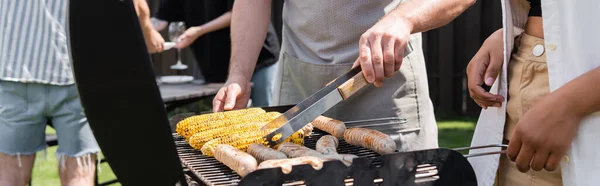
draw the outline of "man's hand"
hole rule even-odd
[[[144,31],[144,37],[148,52],[151,53],[156,53],[161,52],[164,50],[164,46],[163,45],[165,41],[159,32],[151,28],[148,28],[148,29]]]
[[[404,55],[404,51],[409,41],[412,28],[411,24],[406,20],[393,14],[388,14],[381,20],[361,36],[359,42],[359,57],[354,64],[354,67],[360,65],[365,78],[369,83],[373,83],[378,87],[382,87],[384,78],[388,78],[392,77],[394,73],[400,69]]]
[[[159,32],[154,29],[150,20],[150,11],[148,6],[146,0],[133,0],[134,6],[136,11],[144,37],[145,43],[147,47],[148,52],[151,53],[162,52],[163,50],[164,39],[162,37]]]
[[[482,86],[484,83],[488,86],[492,86],[501,70],[503,62],[503,37],[502,28],[488,37],[482,46],[469,63],[467,67],[468,87],[471,98],[480,106],[485,109],[489,107],[500,107],[505,98],[500,95],[494,95],[486,91]]]
[[[570,146],[577,132],[582,115],[575,111],[573,102],[564,99],[564,97],[554,93],[551,93],[538,102],[534,107],[525,113],[518,123],[509,143],[507,154],[511,160],[516,162],[519,171],[526,172],[531,169],[538,171],[544,169],[552,171],[558,168],[560,163]]]
[[[250,80],[245,78],[236,76],[231,76],[227,81],[223,87],[219,90],[215,97],[213,101],[213,112],[218,112],[226,110],[232,110],[246,108],[250,98],[251,88]]]
[[[201,27],[199,26],[195,26],[189,28],[177,39],[175,47],[176,48],[182,49],[187,47],[191,44],[198,38],[204,34]]]

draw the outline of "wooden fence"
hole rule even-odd
[[[434,104],[437,115],[442,117],[447,116],[477,116],[481,109],[469,97],[466,85],[466,77],[465,70],[468,63],[472,57],[478,50],[481,44],[488,36],[502,26],[500,1],[494,0],[479,1],[468,10],[451,23],[443,27],[423,33],[423,46],[425,55],[429,84],[431,98]],[[188,70],[181,72],[176,72],[168,67],[175,63],[176,56],[174,50],[167,51],[163,53],[152,55],[154,69],[157,75],[168,75],[181,74],[192,75],[198,78],[202,78],[194,58],[188,49],[184,49],[182,57],[183,62],[189,66]],[[275,26],[281,42],[281,9],[283,5],[283,0],[274,0],[272,11],[272,22]],[[152,12],[156,12],[160,0],[148,0]],[[162,32],[166,39],[166,31]]]

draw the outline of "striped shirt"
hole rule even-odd
[[[68,0],[0,0],[0,80],[27,83],[36,83],[58,85],[67,85],[74,84],[73,74],[71,68],[69,51],[68,50],[66,29],[67,8]]]

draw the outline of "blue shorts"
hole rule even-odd
[[[277,65],[273,64],[260,69],[253,74],[252,80],[251,80],[253,84],[251,90],[252,107],[261,107],[272,106],[272,99],[274,88],[274,82],[276,74]]]
[[[30,83],[22,83],[0,80],[0,152],[10,155],[30,155],[46,148],[45,135],[46,123],[51,122],[56,131],[59,145],[57,150],[57,154],[75,157],[86,155],[92,153],[98,153],[100,150],[86,119],[79,98],[76,85],[59,86],[53,85]]]

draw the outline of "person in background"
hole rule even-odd
[[[330,81],[354,67],[360,65],[364,76],[371,84],[348,99],[331,108],[324,115],[343,121],[347,121],[380,118],[405,118],[408,123],[371,126],[364,126],[390,135],[396,142],[397,149],[403,151],[425,149],[438,147],[437,136],[437,128],[428,89],[427,76],[421,43],[421,32],[447,24],[473,4],[473,0],[329,0],[299,0],[285,2],[283,9],[282,47],[274,99],[274,105],[297,104],[326,85]],[[220,111],[244,108],[247,103],[251,74],[256,64],[254,60],[259,54],[259,47],[267,31],[271,9],[271,1],[237,0],[234,5],[232,19],[232,53],[230,74],[225,86],[219,90],[213,102],[213,111]],[[408,44],[415,50],[405,56],[404,51]]]
[[[469,89],[472,98],[483,108],[473,137],[472,146],[476,146],[503,143],[508,144],[507,155],[486,156],[469,159],[476,173],[479,185],[522,185],[526,186],[565,185],[591,186],[600,183],[600,153],[596,140],[600,132],[600,86],[596,86],[600,78],[600,56],[597,51],[596,46],[600,39],[597,35],[600,30],[599,24],[592,24],[600,14],[597,10],[598,1],[592,0],[584,0],[575,2],[556,0],[503,0],[504,27],[491,35],[470,62],[467,69]],[[469,153],[483,153],[498,149],[479,149]],[[482,84],[492,86],[490,92],[483,90]]]
[[[90,186],[94,184],[94,178],[97,154],[101,151],[89,126],[81,104],[72,71],[67,38],[67,10],[68,0],[44,0],[32,1],[10,0],[0,0],[0,58],[0,185],[15,186],[27,185],[30,180],[37,152],[46,149],[45,133],[47,124],[51,123],[56,132],[58,139],[58,148],[55,154],[58,160],[59,174],[62,185],[69,186]]]
[[[150,17],[150,11],[146,0],[134,0],[134,5],[140,24],[144,38],[147,49],[149,53],[158,53],[163,52],[164,48],[164,39],[159,32],[154,29]]]
[[[207,82],[211,82],[222,83],[226,81],[229,65],[231,43],[229,26],[230,26],[232,15],[231,9],[233,4],[233,0],[213,1],[215,0],[162,0],[157,15],[153,18],[157,23],[156,29],[161,30],[168,26],[168,22],[184,21],[188,29],[179,38],[175,47],[178,48],[184,48],[190,46],[199,65],[201,71]],[[277,67],[273,64],[278,60],[280,47],[274,27],[270,24],[266,37],[262,42],[262,48],[259,55],[249,60],[257,62],[257,67],[252,74],[252,88],[247,91],[251,96],[253,106],[272,106],[271,99],[274,86],[274,74]]]

